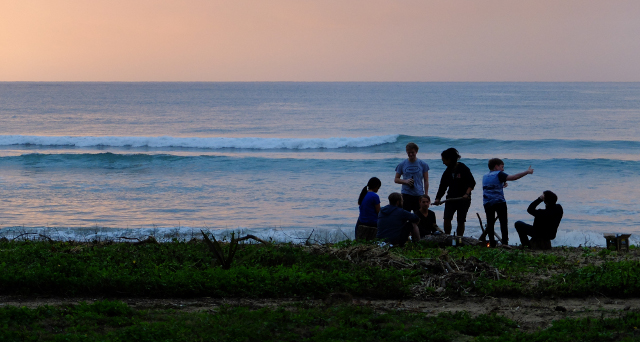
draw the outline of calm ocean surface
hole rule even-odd
[[[434,196],[444,167],[438,154],[447,147],[456,147],[478,181],[467,220],[467,235],[480,235],[476,211],[483,216],[481,182],[489,157],[503,158],[506,173],[517,173],[532,165],[536,172],[510,184],[505,193],[508,203],[512,242],[519,242],[512,225],[517,220],[533,221],[525,209],[544,189],[556,192],[565,211],[556,245],[603,245],[602,231],[640,235],[640,83],[0,83],[0,235],[11,237],[26,231],[41,231],[62,238],[84,238],[96,233],[121,235],[171,231],[189,234],[204,228],[220,231],[238,229],[286,240],[311,231],[351,236],[358,215],[357,196],[370,177],[379,177],[383,184],[379,194],[385,206],[387,194],[401,190],[393,181],[395,166],[406,157],[404,147],[410,140],[421,146],[418,156],[431,166],[429,195]],[[442,207],[435,207],[438,223],[442,225]]]

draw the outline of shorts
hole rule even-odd
[[[459,200],[454,202],[445,202],[445,207],[443,216],[444,220],[452,220],[455,212],[457,211],[457,222],[466,222],[466,218],[471,202],[470,200]]]
[[[409,212],[413,211],[416,212],[420,210],[420,200],[421,196],[415,196],[406,194],[402,194],[403,200],[403,209]]]

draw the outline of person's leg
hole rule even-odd
[[[456,210],[454,203],[450,203],[445,203],[445,205],[443,217],[443,226],[445,234],[451,234],[452,228],[452,221],[454,214]]]
[[[507,245],[509,240],[508,235],[508,223],[507,206],[506,202],[503,202],[498,204],[494,206],[498,216],[498,218],[500,221],[500,225],[502,237],[502,244]]]
[[[489,238],[491,248],[496,246],[494,228],[495,222],[495,210],[492,205],[488,204],[485,204],[484,206],[486,217],[487,222],[486,227],[486,232]]]
[[[457,230],[457,235],[459,236],[463,236],[465,231],[465,226],[466,218],[470,205],[471,201],[462,201],[457,203],[457,221],[458,225]]]
[[[528,224],[521,221],[517,221],[515,224],[515,228],[519,236],[522,246],[529,247],[530,247],[530,243],[529,236],[533,236],[534,234],[534,230],[533,226]]]

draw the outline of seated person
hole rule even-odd
[[[391,193],[388,198],[390,204],[380,209],[378,220],[378,231],[376,237],[394,245],[398,245],[403,246],[411,235],[413,242],[419,241],[420,236],[417,224],[420,220],[416,215],[403,209],[403,199],[401,193]]]
[[[523,247],[530,247],[530,241],[528,237],[545,239],[546,240],[551,240],[555,239],[560,222],[563,216],[563,209],[561,205],[557,204],[557,196],[552,191],[547,190],[538,198],[529,205],[527,212],[534,217],[534,221],[533,226],[520,221],[515,223],[515,228],[520,238]],[[537,206],[544,201],[546,209],[536,209]]]
[[[431,202],[429,195],[424,195],[420,197],[420,210],[416,212],[416,214],[420,220],[418,224],[419,233],[421,238],[426,236],[432,234],[437,231],[442,232],[442,230],[437,226],[436,221],[435,213],[429,209]]]

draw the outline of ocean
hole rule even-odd
[[[313,233],[316,239],[351,239],[358,214],[357,197],[371,176],[383,180],[379,194],[385,206],[388,194],[401,190],[393,181],[396,165],[406,158],[405,146],[409,141],[419,144],[418,157],[429,164],[429,195],[434,197],[444,168],[439,154],[448,147],[456,147],[478,183],[472,197],[465,235],[480,236],[477,212],[484,219],[481,184],[489,158],[503,158],[507,174],[521,172],[531,165],[535,173],[510,183],[505,190],[509,211],[510,242],[519,243],[512,224],[519,220],[533,222],[525,209],[543,190],[554,190],[566,212],[554,245],[604,245],[603,233],[629,233],[637,244],[640,231],[640,83],[283,83],[0,83],[0,236],[11,238],[27,233],[37,233],[60,239],[93,239],[97,237],[141,237],[151,234],[164,238],[189,238],[206,229],[220,235],[235,231],[286,241],[301,241]],[[438,224],[442,226],[443,207],[434,207]]]

